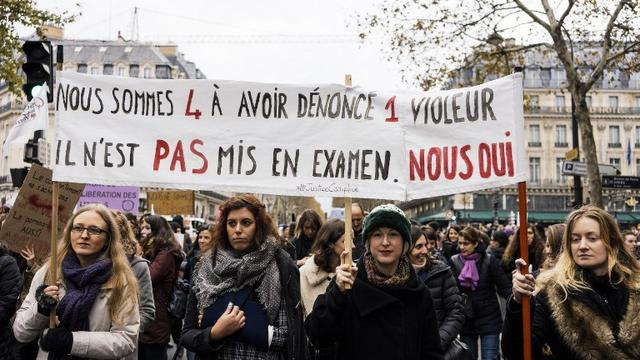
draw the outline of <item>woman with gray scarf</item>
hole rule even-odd
[[[221,216],[214,230],[212,249],[203,254],[193,274],[193,286],[189,298],[181,341],[186,348],[199,354],[199,359],[304,359],[305,339],[302,326],[302,308],[300,304],[300,290],[298,269],[288,254],[280,248],[276,240],[277,232],[263,204],[252,195],[239,195],[228,200],[221,205]]]

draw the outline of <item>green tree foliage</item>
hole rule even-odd
[[[22,41],[18,36],[16,27],[21,26],[35,29],[37,36],[41,39],[45,39],[45,35],[42,30],[42,26],[47,25],[61,26],[74,20],[74,16],[67,13],[57,14],[48,11],[36,9],[35,1],[31,0],[0,0],[0,7],[0,48],[0,79],[4,79],[7,83],[11,92],[19,94],[23,81],[18,71],[22,63],[17,55],[21,51]]]
[[[607,70],[616,69],[629,73],[638,71],[640,42],[640,0],[545,0],[535,1],[513,0],[388,0],[377,12],[360,17],[358,21],[363,38],[382,39],[380,44],[390,61],[399,63],[404,69],[403,79],[427,89],[437,84],[450,84],[463,68],[475,68],[475,64],[483,64],[481,73],[475,75],[475,80],[482,81],[485,75],[491,73],[499,75],[510,73],[517,64],[526,65],[523,55],[528,49],[537,48],[554,54],[566,73],[568,89],[575,101],[582,148],[588,166],[589,196],[592,204],[603,207],[601,179],[597,163],[597,155],[586,95],[599,80],[608,81],[602,78]],[[589,50],[573,54],[571,46]],[[517,42],[504,40],[517,37]]]

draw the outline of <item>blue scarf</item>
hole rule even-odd
[[[101,287],[111,275],[112,265],[111,259],[103,259],[84,267],[81,266],[75,254],[69,252],[64,259],[62,265],[62,272],[65,280],[66,294],[59,303],[56,310],[60,321],[60,327],[64,327],[71,331],[89,331],[89,313],[96,299]]]

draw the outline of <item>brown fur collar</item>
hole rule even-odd
[[[579,359],[589,360],[610,359],[640,359],[640,291],[634,290],[629,290],[629,302],[623,319],[620,323],[619,340],[617,345],[612,330],[604,318],[581,302],[571,297],[564,301],[564,292],[557,286],[547,286],[547,291],[552,317],[564,342]]]

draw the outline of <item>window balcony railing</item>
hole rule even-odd
[[[541,147],[541,142],[537,141],[538,142],[534,142],[530,141],[529,143],[528,141],[528,146],[531,147]]]
[[[621,148],[622,146],[620,142],[609,142],[608,145],[609,148]]]
[[[562,147],[560,148],[568,147],[568,143],[566,142],[555,142],[555,147]]]
[[[640,80],[615,80],[611,81],[607,80],[601,80],[594,83],[594,88],[599,89],[640,89]],[[568,81],[565,79],[524,79],[524,88],[568,88]]]
[[[640,114],[640,107],[590,107],[589,110],[591,114],[608,114],[635,115]],[[525,112],[529,114],[571,114],[571,107],[563,106],[548,106],[544,107],[536,106],[525,107]]]

